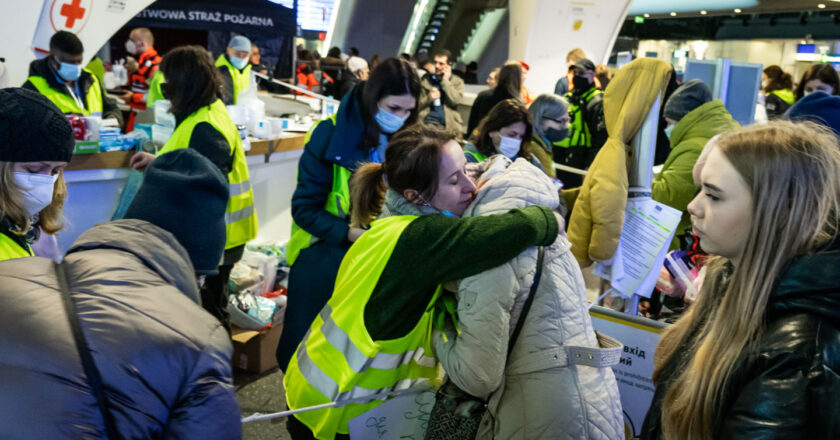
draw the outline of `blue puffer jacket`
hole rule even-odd
[[[298,166],[298,183],[292,198],[292,216],[298,226],[327,243],[336,246],[346,243],[349,226],[348,219],[336,217],[324,209],[326,199],[332,188],[333,180],[333,165],[337,164],[351,171],[355,170],[360,162],[370,161],[370,152],[362,151],[361,146],[364,136],[364,124],[362,116],[361,97],[364,83],[359,83],[342,100],[334,122],[330,119],[322,121],[316,126],[306,144]]]
[[[122,220],[98,225],[81,235],[65,257],[67,282],[83,334],[101,376],[118,433],[124,439],[181,439],[224,440],[241,438],[240,412],[233,389],[231,359],[232,345],[223,325],[200,307],[199,291],[187,252],[169,232],[142,220]],[[0,437],[7,439],[106,439],[103,417],[86,376],[63,303],[53,261],[32,256],[0,262]]]

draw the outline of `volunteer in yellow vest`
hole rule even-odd
[[[765,96],[765,108],[768,120],[772,120],[779,119],[795,101],[795,96],[792,90],[793,86],[793,78],[789,73],[785,72],[777,65],[772,65],[764,68],[762,75],[762,85]]]
[[[319,123],[307,134],[305,148],[299,162],[296,188],[292,198],[292,214],[293,222],[290,240],[287,245],[286,258],[291,267],[289,276],[287,309],[283,332],[277,350],[277,357],[281,370],[285,368],[312,321],[330,297],[341,260],[349,247],[365,230],[349,225],[350,206],[348,180],[360,162],[382,162],[390,135],[416,121],[416,105],[421,88],[419,79],[409,64],[403,60],[392,58],[384,61],[372,72],[368,81],[360,83],[343,97],[337,114]]]
[[[439,365],[430,344],[431,332],[437,321],[434,307],[445,293],[440,286],[444,282],[476,274],[506,262],[531,246],[548,245],[555,241],[560,230],[558,216],[546,207],[534,206],[493,216],[459,219],[472,200],[475,186],[466,173],[466,160],[454,134],[424,125],[415,125],[400,132],[390,141],[383,164],[365,164],[358,169],[352,179],[352,223],[371,228],[353,244],[341,264],[333,295],[314,321],[287,368],[284,382],[288,407],[295,409],[336,401],[361,398],[386,391],[406,389],[438,377]],[[321,439],[348,438],[348,421],[383,402],[379,401],[349,403],[336,408],[301,413],[289,418],[288,428],[293,439]]]
[[[595,82],[595,66],[593,62],[585,58],[576,63],[573,69],[574,73],[572,80],[573,89],[564,96],[570,105],[569,112],[570,121],[568,138],[555,144],[553,150],[554,162],[579,169],[587,169],[608,137],[605,123],[603,105],[603,93],[597,89]],[[581,186],[583,178],[581,175],[563,171],[558,171],[556,175],[564,184],[565,189]]]
[[[230,196],[225,216],[227,231],[226,249],[217,275],[208,276],[202,294],[202,305],[225,325],[229,325],[227,305],[228,280],[233,265],[241,258],[246,243],[256,237],[258,226],[249,174],[239,134],[219,97],[219,75],[210,57],[203,48],[196,46],[183,46],[173,50],[164,57],[160,66],[166,80],[161,86],[164,95],[171,103],[171,111],[176,119],[176,128],[172,136],[158,153],[160,155],[181,148],[192,148],[208,158],[227,176],[230,187]],[[131,165],[136,169],[143,169],[156,157],[148,153],[136,153],[131,160]]]
[[[531,153],[538,158],[544,170],[549,177],[556,177],[553,161],[553,154],[554,144],[568,137],[568,125],[569,121],[568,104],[562,97],[555,94],[544,94],[537,97],[528,108],[534,128],[533,133],[533,139],[530,149]]]
[[[70,124],[60,110],[42,95],[22,88],[0,89],[0,261],[34,255],[30,246],[39,238],[40,233],[55,234],[63,228],[62,213],[66,192],[63,170],[72,157],[75,144]]]
[[[250,41],[246,36],[238,35],[231,39],[227,48],[227,53],[220,55],[217,59],[215,64],[218,68],[222,79],[222,99],[225,105],[231,105],[236,104],[240,93],[248,89],[251,84],[251,72],[252,68],[250,61],[251,49],[252,45]]]
[[[82,43],[75,34],[65,31],[59,31],[50,38],[50,54],[44,59],[33,61],[30,65],[29,77],[23,85],[24,88],[35,91],[47,97],[65,114],[75,114],[113,118],[122,124],[122,116],[114,101],[106,97],[100,80],[88,70],[82,67],[84,49]]]

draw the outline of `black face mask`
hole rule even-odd
[[[574,91],[582,92],[591,89],[591,84],[587,78],[581,76],[575,75],[572,82],[574,87]]]
[[[545,138],[551,143],[553,144],[562,140],[568,137],[569,129],[558,130],[560,129],[551,128],[547,128],[544,133]]]

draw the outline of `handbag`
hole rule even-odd
[[[437,393],[435,403],[429,415],[428,427],[425,438],[427,440],[471,440],[475,438],[487,408],[487,401],[471,395],[463,391],[448,379]],[[509,341],[507,356],[509,360],[517,339],[523,327],[541,278],[544,256],[544,247],[539,247],[538,252],[536,273],[516,326]]]
[[[100,373],[92,357],[80,324],[69,289],[64,262],[55,264],[55,268],[64,306],[69,320],[78,352],[81,359],[86,377],[91,387],[104,421],[107,436],[108,440],[115,440],[120,438],[112,415],[109,409],[109,401],[104,391],[104,387]]]

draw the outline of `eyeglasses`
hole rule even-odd
[[[570,121],[570,119],[567,115],[566,117],[559,119],[557,119],[545,117],[543,119],[555,122],[556,123],[563,125],[564,124],[568,124]]]

